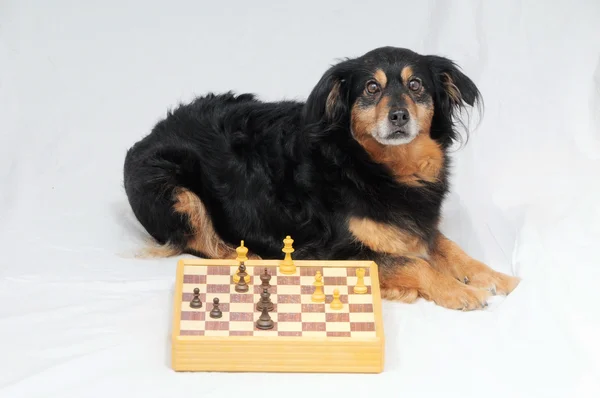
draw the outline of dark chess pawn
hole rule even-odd
[[[267,310],[268,311],[273,311],[274,307],[274,305],[270,299],[270,293],[269,293],[267,288],[264,288],[262,293],[261,294],[261,298],[257,304],[256,307],[257,311],[262,311],[265,306]]]
[[[244,293],[249,291],[249,287],[245,280],[246,275],[247,276],[245,264],[241,264],[239,268],[240,272],[239,273],[239,281],[236,285],[235,287],[235,291],[240,293]]]
[[[213,318],[221,318],[222,316],[222,312],[219,307],[219,300],[216,296],[213,300],[213,308],[210,312],[210,317]]]
[[[199,297],[199,288],[195,288],[193,292],[194,292],[194,296],[190,303],[190,307],[193,308],[200,308],[202,307],[202,303]]]
[[[264,288],[268,288],[270,287],[270,283],[271,276],[272,275],[268,274],[268,271],[266,267],[264,270],[264,273],[260,275],[260,278],[262,282],[261,287]]]
[[[261,315],[256,323],[256,327],[260,329],[265,330],[271,329],[274,327],[274,323],[270,316],[266,307],[263,307]]]

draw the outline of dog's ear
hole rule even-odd
[[[446,117],[452,117],[453,113],[466,105],[475,106],[476,102],[481,101],[481,95],[477,87],[471,79],[465,75],[453,61],[443,57],[430,55],[432,56],[428,56],[429,66],[431,71],[435,89],[436,102]]]
[[[330,123],[336,123],[342,121],[347,112],[347,82],[342,71],[342,65],[340,64],[330,68],[321,78],[311,92],[307,99],[304,109],[304,116],[307,123],[317,123],[321,122]]]

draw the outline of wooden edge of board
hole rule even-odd
[[[279,343],[304,341],[312,343],[317,342],[329,343],[336,342],[344,343],[350,345],[354,345],[355,344],[361,346],[366,343],[374,343],[380,341],[381,337],[377,334],[376,337],[353,337],[301,336],[255,336],[194,336],[192,335],[188,336],[177,336],[174,342],[183,343],[181,342],[192,343],[202,342],[202,344],[209,342],[235,342],[258,343],[262,341],[268,341],[272,342],[275,338]]]
[[[381,349],[381,361],[383,366],[385,359],[385,336],[383,322],[383,312],[380,288],[380,283],[379,279],[378,266],[374,261],[371,261],[370,269],[371,283],[371,289],[376,327],[376,337],[378,338]]]
[[[173,346],[179,341],[180,333],[180,323],[182,303],[183,283],[183,275],[184,273],[185,261],[182,259],[178,261],[175,282],[174,297],[173,304],[174,306],[173,310],[173,314],[171,334],[171,342]],[[172,354],[172,361],[175,360],[173,352]]]

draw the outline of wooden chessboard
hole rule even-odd
[[[296,272],[290,275],[281,273],[279,267],[280,260],[248,260],[244,262],[249,278],[249,292],[236,293],[233,277],[238,269],[239,261],[233,260],[181,259],[178,264],[175,290],[172,339],[172,368],[177,371],[341,372],[376,373],[383,371],[384,354],[384,340],[377,266],[374,262],[330,261],[294,261]],[[264,330],[257,328],[256,322],[262,313],[255,308],[261,297],[261,280],[259,276],[266,269],[271,277],[269,291],[273,309],[269,314],[274,323],[273,329]],[[317,270],[322,274],[323,288],[326,297],[324,304],[311,301]],[[359,267],[365,270],[364,282],[368,292],[361,294],[353,293],[357,280],[356,271]],[[342,308],[333,310],[330,306],[334,289],[339,291]],[[220,318],[210,318],[214,297],[219,299]],[[201,308],[190,307],[195,287],[199,289]]]

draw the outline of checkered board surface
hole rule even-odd
[[[349,337],[370,338],[376,336],[371,280],[368,267],[364,268],[365,272],[364,282],[368,289],[366,294],[354,294],[353,288],[357,281],[355,267],[297,267],[295,275],[284,275],[279,273],[277,267],[269,266],[247,266],[246,272],[251,276],[249,293],[236,293],[233,276],[237,270],[237,266],[197,266],[189,265],[184,267],[180,325],[180,336],[280,336]],[[270,298],[274,305],[274,310],[269,313],[275,324],[274,328],[269,330],[260,330],[254,325],[261,313],[255,309],[262,291],[260,276],[266,268],[271,276]],[[315,303],[310,300],[314,289],[315,274],[318,270],[323,276],[323,290],[326,296],[325,303]],[[329,306],[334,288],[338,288],[343,306],[342,310],[332,310]],[[215,296],[219,298],[222,318],[214,319],[209,316]],[[202,308],[196,309],[190,307],[194,288],[200,288],[200,298],[203,304]]]

